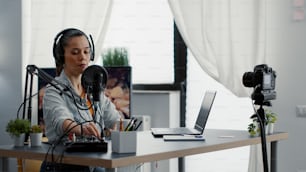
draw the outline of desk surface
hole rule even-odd
[[[231,130],[221,130],[207,129],[204,134],[206,141],[188,141],[166,142],[161,138],[154,138],[150,132],[150,131],[139,132],[137,136],[137,149],[136,153],[126,153],[124,154],[112,153],[111,148],[111,142],[108,143],[108,153],[69,153],[65,152],[61,162],[66,163],[83,165],[100,166],[108,168],[113,168],[135,164],[160,160],[181,157],[203,153],[251,145],[261,143],[260,137],[250,137],[247,131]],[[26,146],[19,148],[14,147],[11,145],[0,145],[0,156],[5,157],[12,157],[28,159],[44,160],[47,151],[50,146],[44,143],[42,147],[33,148]],[[267,142],[276,142],[288,138],[288,133],[282,132],[278,132],[266,136]],[[54,152],[54,158],[58,158],[62,152]],[[49,153],[49,158],[51,158],[51,153]]]

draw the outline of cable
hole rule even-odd
[[[140,164],[136,166],[135,171],[136,172],[139,170],[140,170],[140,169],[144,164],[145,163],[140,163]]]
[[[42,79],[55,88],[61,92],[58,94],[62,95],[63,93],[67,95],[68,97],[72,98],[77,108],[81,109],[82,110],[88,110],[88,108],[84,109],[82,108],[84,107],[79,106],[78,102],[76,102],[76,97],[75,99],[74,93],[72,88],[60,82],[41,69],[34,65],[28,65],[27,68],[27,72],[32,75],[36,75],[37,77]],[[72,95],[67,94],[66,91],[70,91],[68,92]],[[58,87],[59,86],[63,87],[62,88],[62,89]]]
[[[54,164],[58,162],[60,162],[61,163],[63,155],[64,155],[65,149],[63,149],[59,157],[55,159],[54,154],[54,152],[57,146],[61,143],[62,143],[64,137],[67,136],[68,133],[70,133],[70,131],[76,127],[85,123],[91,122],[93,121],[85,121],[81,123],[78,123],[67,130],[56,140],[52,143],[50,143],[50,147],[48,149],[47,154],[46,152],[44,161],[47,162],[47,158],[51,150],[51,162],[48,163]],[[67,126],[70,126],[76,121],[71,121],[71,123]]]
[[[58,158],[54,157],[54,152],[56,148],[59,144],[63,142],[64,137],[65,137],[70,133],[72,129],[80,125],[81,125],[81,130],[83,129],[82,125],[86,123],[93,122],[98,124],[101,130],[101,133],[103,133],[103,128],[102,124],[94,120],[94,117],[90,120],[85,119],[80,110],[88,110],[93,107],[93,106],[92,102],[89,107],[84,108],[84,105],[82,104],[82,100],[77,97],[73,88],[64,84],[60,82],[56,79],[52,77],[39,68],[34,65],[28,65],[27,68],[27,76],[30,75],[32,76],[35,75],[42,79],[48,83],[46,87],[47,88],[52,86],[56,89],[55,92],[58,92],[59,96],[64,94],[70,98],[71,98],[73,102],[77,109],[79,116],[85,121],[81,122],[74,120],[76,121],[71,121],[71,123],[67,126],[67,130],[64,130],[63,134],[59,136],[59,138],[54,141],[50,145],[45,156],[45,162],[47,162],[48,156],[51,152],[51,163],[62,162],[62,158],[65,150],[64,148],[62,152]],[[22,102],[17,111],[17,118],[19,118],[20,109],[23,107],[25,108],[25,105],[27,101],[31,100],[32,97],[36,96],[40,92],[34,93],[36,94],[30,95],[27,99],[27,89],[26,89],[24,101]],[[95,110],[93,115],[95,116],[99,113]],[[74,122],[78,123],[73,126],[71,126]],[[83,135],[82,131],[81,136]],[[86,98],[88,98],[87,95]],[[27,87],[28,83],[26,86]]]
[[[17,116],[16,114],[17,120],[19,118],[19,114],[22,107],[25,105],[26,101],[27,101],[31,98],[39,94],[38,93],[38,92],[32,95],[32,96],[25,99],[26,100],[22,102],[19,107],[17,111]]]
[[[31,97],[32,99],[33,97],[38,95],[39,93],[39,91],[37,91],[37,92],[32,95],[32,96],[25,99],[20,105],[17,111],[17,118],[19,118],[19,114],[21,109]],[[47,86],[46,87],[46,88],[51,87],[51,85]]]

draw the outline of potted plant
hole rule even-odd
[[[126,48],[122,48],[116,47],[118,48],[110,48],[105,51],[107,52],[102,53],[103,66],[107,67],[110,66],[127,66],[129,65],[128,52]]]
[[[265,114],[266,118],[267,133],[270,134],[272,134],[274,129],[274,126],[277,120],[277,115],[273,112],[269,110],[267,110]]]
[[[42,132],[42,130],[40,126],[38,125],[33,125],[32,127],[31,125],[30,134],[30,138],[31,146],[35,147],[36,146],[41,146]]]
[[[7,123],[6,130],[14,140],[14,145],[17,146],[23,146],[24,144],[25,138],[25,134],[29,133],[31,124],[30,125],[30,121],[25,119],[20,119],[18,118],[14,120],[11,120]]]
[[[253,122],[248,125],[248,131],[251,137],[258,136],[260,132],[259,124],[256,118],[254,118],[254,114],[251,118],[253,119]]]
[[[277,115],[273,112],[270,110],[265,110],[265,126],[266,134],[272,134],[274,129],[274,126],[277,120]],[[253,122],[248,125],[248,131],[251,137],[252,136],[257,136],[260,132],[260,128],[257,126],[259,126],[258,122],[256,118],[256,117],[255,113],[252,117],[251,115],[251,119],[253,119]]]

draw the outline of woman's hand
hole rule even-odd
[[[68,120],[65,120],[63,125],[64,131],[70,131],[70,133],[78,135],[93,136],[97,137],[96,138],[101,140],[101,134],[99,130],[97,129],[96,125],[92,122],[91,122],[81,125],[70,119],[66,119]]]
[[[82,134],[86,136],[94,136],[99,139],[101,139],[101,135],[95,124],[92,122],[88,122],[90,123],[87,123],[83,125],[82,126],[82,132],[83,132]]]

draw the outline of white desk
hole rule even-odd
[[[62,160],[63,163],[83,165],[100,166],[108,168],[113,168],[155,161],[192,155],[240,147],[261,143],[260,137],[249,137],[248,132],[246,131],[230,130],[211,130],[207,129],[204,133],[206,140],[205,142],[197,141],[181,142],[183,141],[173,142],[166,142],[161,138],[154,138],[150,132],[150,131],[139,132],[137,142],[137,152],[135,153],[124,154],[112,153],[111,148],[111,141],[108,145],[108,153],[64,153]],[[2,170],[4,171],[8,170],[5,164],[7,157],[12,157],[26,159],[44,160],[47,151],[50,145],[44,145],[38,148],[32,148],[25,146],[21,148],[16,148],[11,145],[0,145],[0,156],[2,157],[3,165]],[[267,135],[266,140],[271,143],[271,172],[277,171],[276,167],[277,157],[277,141],[289,138],[288,137],[288,133],[284,132],[276,132],[275,134]],[[61,152],[60,149],[54,153],[55,157],[60,156]],[[231,136],[229,137],[219,137],[221,136]],[[48,158],[50,159],[51,155],[49,154]]]

